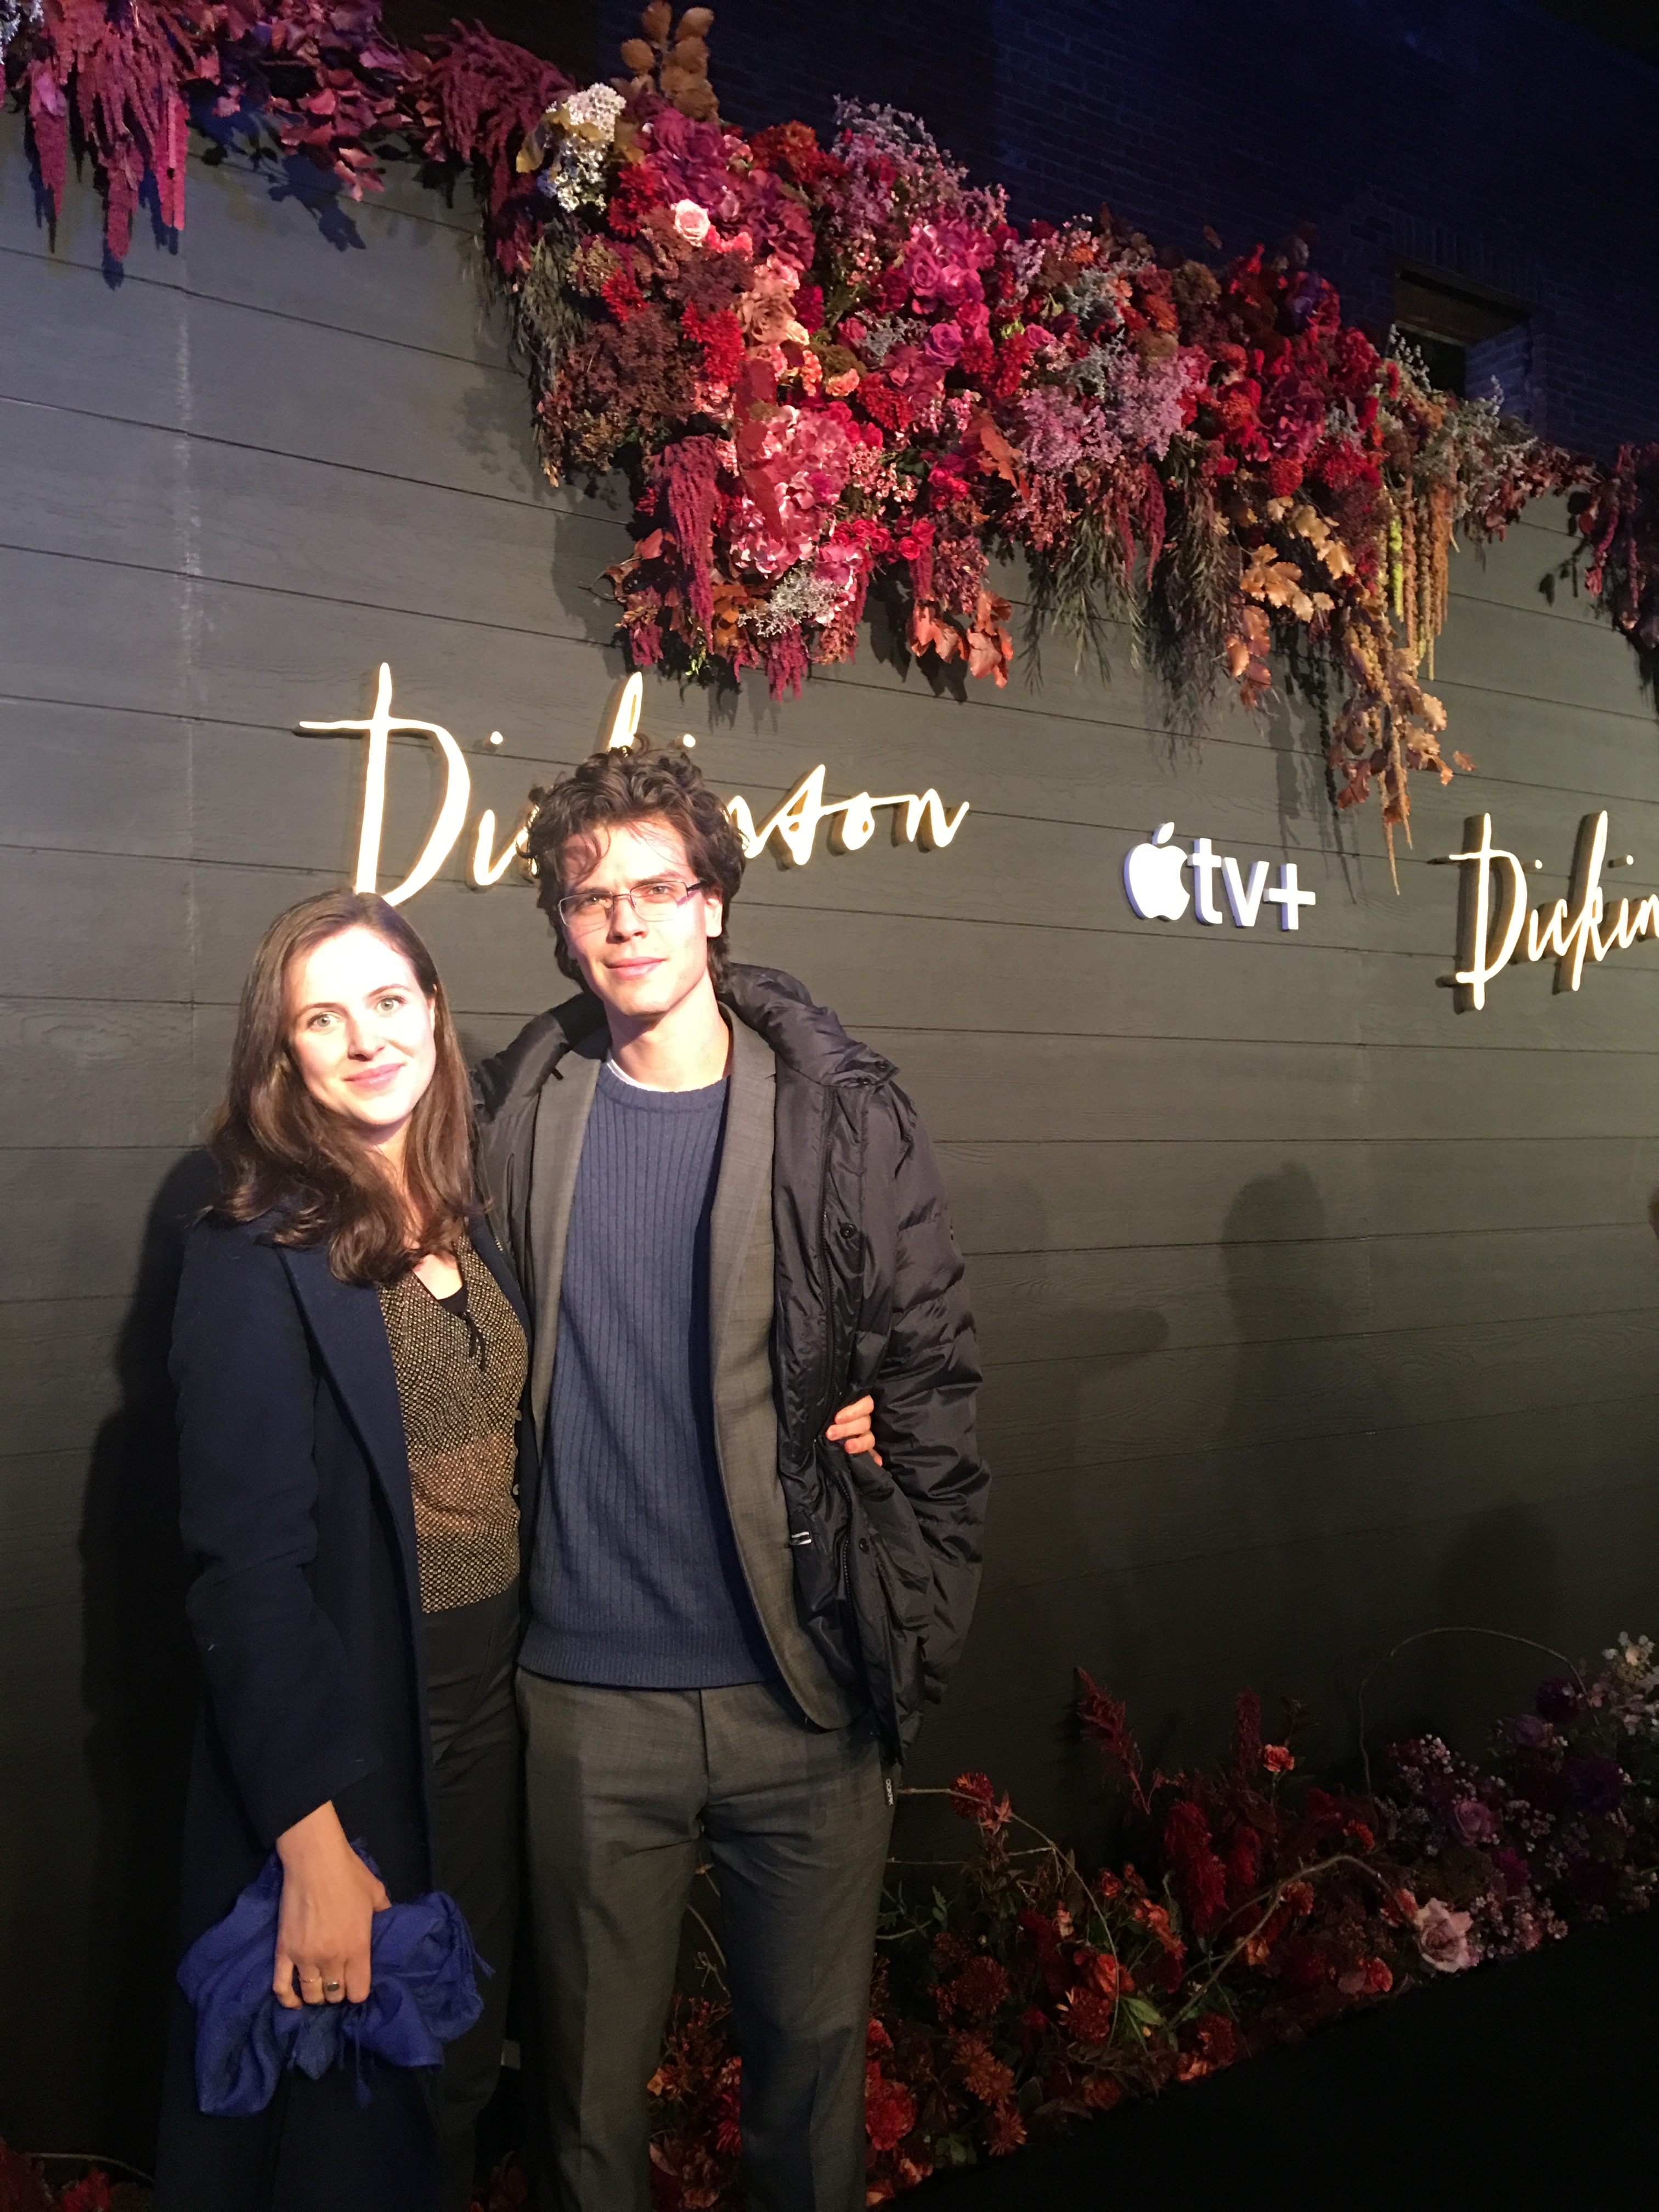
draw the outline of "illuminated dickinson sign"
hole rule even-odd
[[[461,837],[470,805],[471,777],[465,757],[450,731],[436,723],[392,715],[392,673],[385,663],[380,665],[374,705],[368,718],[299,723],[301,732],[320,734],[362,734],[366,740],[365,777],[354,888],[362,892],[378,890],[390,738],[393,733],[424,734],[433,741],[446,768],[445,792],[426,842],[404,880],[382,894],[393,905],[405,902],[431,882]],[[804,866],[812,856],[819,824],[826,824],[830,842],[842,850],[858,850],[874,836],[877,811],[892,809],[895,834],[928,850],[950,845],[969,809],[965,800],[948,813],[937,790],[875,796],[866,790],[842,801],[824,799],[825,766],[819,764],[758,827],[747,800],[735,796],[726,808],[749,858],[757,857],[774,839],[793,863]],[[515,858],[525,859],[528,829],[523,821],[498,853],[495,849],[496,816],[487,808],[478,817],[467,871],[469,882],[481,890],[501,881]],[[605,750],[623,750],[632,744],[642,712],[642,678],[636,672],[625,684],[602,738]],[[690,747],[696,741],[688,733],[681,743]]]
[[[1568,896],[1528,912],[1525,867],[1516,854],[1492,846],[1490,815],[1467,818],[1463,849],[1443,858],[1466,870],[1461,887],[1456,972],[1451,978],[1459,1011],[1483,1009],[1486,984],[1512,963],[1556,961],[1555,990],[1577,992],[1587,957],[1601,963],[1610,951],[1628,949],[1641,937],[1659,937],[1659,896],[1621,899],[1611,918],[1600,879],[1603,866],[1631,866],[1632,856],[1607,861],[1608,817],[1605,810],[1580,822]]]

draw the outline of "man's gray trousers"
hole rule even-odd
[[[866,1721],[827,1729],[803,1723],[781,1692],[761,1684],[697,1691],[641,1691],[559,1683],[520,1670],[519,1693],[527,1751],[528,1870],[544,2148],[538,2202],[544,2212],[649,2212],[647,2081],[659,2063],[684,1915],[701,1855],[712,1859],[720,1896],[720,1926],[743,2066],[741,2108],[745,2177],[751,2212],[856,2212],[865,2200],[864,2076],[874,1934],[892,1816],[891,1776]]]

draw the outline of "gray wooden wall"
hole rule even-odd
[[[915,1779],[984,1766],[1041,1820],[1072,1824],[1090,1778],[1066,1720],[1074,1664],[1130,1697],[1144,1736],[1167,1760],[1212,1745],[1236,1686],[1310,1700],[1328,1758],[1352,1756],[1357,1685],[1392,1642],[1435,1624],[1475,1622],[1583,1651],[1655,1620],[1654,1107],[1659,947],[1620,955],[1564,1000],[1540,968],[1501,980],[1484,1015],[1455,1017],[1448,992],[1456,871],[1431,868],[1474,806],[1559,890],[1581,812],[1607,804],[1636,889],[1659,884],[1659,746],[1627,648],[1574,603],[1540,597],[1560,519],[1545,514],[1486,565],[1462,557],[1439,687],[1479,781],[1422,793],[1395,896],[1375,816],[1335,829],[1301,714],[1221,714],[1199,746],[1169,740],[1126,655],[1105,685],[1050,647],[1041,681],[961,691],[866,648],[794,703],[648,688],[647,727],[693,732],[710,778],[763,811],[820,761],[832,793],[936,787],[974,809],[946,851],[890,845],[751,868],[734,921],[740,954],[792,969],[901,1066],[940,1146],[983,1334],[985,1437],[998,1476],[981,1612],[960,1679],[916,1755]],[[188,231],[176,252],[141,240],[118,283],[103,270],[96,202],[79,191],[48,237],[10,118],[0,145],[0,1024],[3,1024],[3,1424],[0,1427],[0,2134],[142,2149],[154,2087],[143,2031],[168,1970],[169,1868],[191,1665],[179,1633],[163,1361],[170,1268],[250,947],[276,910],[347,875],[355,851],[359,743],[296,735],[297,720],[362,714],[375,664],[392,663],[399,709],[450,726],[469,751],[477,798],[510,817],[530,780],[588,750],[619,669],[601,569],[624,550],[622,509],[547,489],[533,463],[526,394],[477,300],[468,209],[403,186],[374,210],[311,210],[270,179],[192,164]],[[409,909],[435,949],[472,1042],[492,1046],[565,989],[526,889],[468,890],[455,863]],[[1297,935],[1137,921],[1120,884],[1125,848],[1167,818],[1246,860],[1295,858],[1319,898]],[[1381,1724],[1478,1729],[1548,1662],[1446,1642],[1407,1653],[1372,1692]],[[413,852],[435,789],[425,747],[396,746],[387,858]]]

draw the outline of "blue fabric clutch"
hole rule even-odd
[[[437,2067],[444,2045],[471,2027],[483,2009],[476,1975],[494,1971],[477,1956],[464,1916],[451,1898],[438,1891],[374,1914],[371,1930],[372,1987],[368,2000],[289,2008],[278,2005],[271,1984],[282,1884],[281,1862],[273,1851],[258,1876],[243,1890],[229,1914],[193,1942],[179,1967],[178,1981],[196,2012],[196,2077],[199,2108],[206,2115],[246,2117],[264,2110],[285,2068],[298,2068],[313,2080],[350,2057],[356,2068],[358,2099],[369,2101],[363,2063],[369,2055],[401,2067]],[[359,1845],[363,1863],[378,1871]]]

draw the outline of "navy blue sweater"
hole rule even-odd
[[[577,1172],[562,1280],[557,1352],[547,1422],[544,1499],[532,1568],[532,1616],[520,1663],[549,1678],[603,1686],[672,1689],[721,1686],[766,1679],[776,1672],[745,1586],[722,1490],[714,1439],[709,1330],[709,1229],[721,1151],[726,1083],[682,1093],[633,1087],[608,1065],[601,1069]]]

